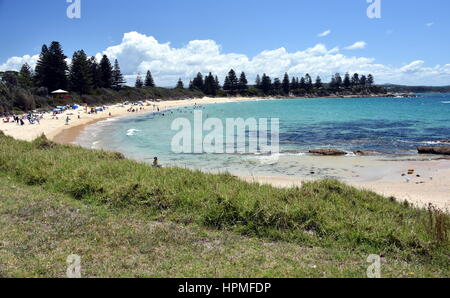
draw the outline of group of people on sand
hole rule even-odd
[[[36,114],[28,113],[28,114],[20,116],[15,115],[11,116],[7,116],[3,119],[3,123],[16,123],[16,124],[21,126],[25,125],[25,124],[27,120],[29,124],[40,124],[40,120],[44,119],[43,114]]]

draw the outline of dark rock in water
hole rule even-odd
[[[309,153],[318,155],[331,156],[340,156],[345,155],[348,153],[346,152],[341,150],[335,149],[316,149],[314,150],[310,150]]]
[[[435,147],[429,146],[423,146],[417,148],[419,154],[431,154],[446,155],[450,155],[450,146],[433,146]]]
[[[450,139],[445,139],[443,140],[439,140],[440,143],[450,143]]]

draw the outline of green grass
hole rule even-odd
[[[366,259],[369,254],[380,254],[383,258],[383,276],[426,276],[449,277],[450,265],[448,230],[449,215],[437,212],[412,208],[409,204],[397,202],[394,198],[385,198],[371,192],[358,190],[333,180],[326,180],[305,184],[302,188],[280,189],[263,185],[246,183],[228,174],[214,175],[180,169],[155,169],[141,163],[125,159],[119,154],[58,145],[41,138],[31,143],[18,141],[0,135],[0,194],[1,230],[0,263],[8,265],[0,267],[0,276],[61,276],[64,272],[65,257],[72,253],[79,253],[86,264],[85,274],[89,276],[271,277],[365,276]]]

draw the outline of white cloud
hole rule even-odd
[[[121,42],[95,55],[99,60],[102,54],[106,54],[112,59],[118,59],[124,74],[130,85],[134,84],[135,76],[139,72],[144,76],[147,70],[151,70],[157,84],[161,86],[174,86],[178,78],[182,78],[186,85],[198,72],[206,73],[211,72],[217,75],[222,80],[231,67],[237,72],[245,71],[250,82],[254,81],[257,74],[265,73],[272,77],[281,77],[286,71],[292,76],[301,76],[308,72],[313,76],[320,75],[324,81],[329,80],[332,73],[357,72],[363,74],[373,73],[377,83],[391,83],[417,85],[450,85],[450,64],[426,67],[423,60],[414,61],[401,67],[397,67],[376,63],[374,58],[368,57],[346,56],[337,47],[329,49],[323,44],[318,44],[312,47],[296,52],[289,52],[283,47],[277,49],[265,50],[253,57],[236,53],[223,53],[220,46],[214,40],[194,40],[179,48],[174,47],[169,43],[159,43],[154,37],[134,32],[125,33]],[[35,68],[38,55],[31,56],[27,55],[22,57],[13,57],[7,60],[4,64],[0,64],[0,70],[18,70],[25,61]]]
[[[331,30],[327,30],[323,32],[319,34],[318,33],[318,37],[325,37],[329,35],[330,33],[331,35]]]
[[[427,27],[432,27],[434,24],[434,22],[432,22],[425,24]]]
[[[364,49],[366,46],[367,45],[366,42],[362,41],[357,41],[359,42],[355,42],[354,44],[344,48],[344,49],[349,50],[353,50]]]
[[[34,68],[39,58],[39,55],[35,55],[31,56],[29,55],[25,55],[21,57],[16,57],[16,56],[9,58],[5,63],[0,65],[0,71],[11,70],[20,70],[23,64],[27,63],[32,67]]]

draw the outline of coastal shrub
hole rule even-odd
[[[448,214],[433,211],[431,219],[429,211],[402,204],[391,198],[386,198],[369,191],[359,190],[334,180],[325,180],[306,183],[301,187],[281,189],[255,183],[246,183],[227,173],[216,175],[176,168],[154,168],[145,164],[125,159],[120,154],[84,149],[79,147],[55,144],[42,137],[31,144],[0,135],[0,170],[29,184],[36,184],[51,191],[64,193],[89,204],[98,204],[119,210],[128,208],[141,210],[156,220],[167,220],[186,224],[190,223],[217,229],[234,231],[243,235],[250,235],[273,240],[291,241],[303,245],[338,246],[376,254],[398,253],[407,258],[421,258],[426,257],[428,261],[448,263],[450,259],[448,237]]]

